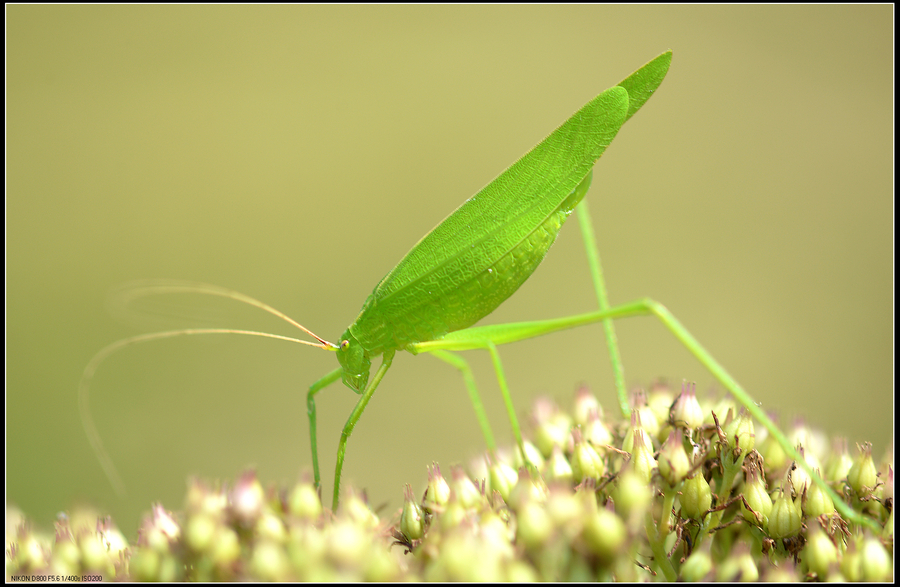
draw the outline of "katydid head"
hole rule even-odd
[[[367,352],[348,328],[341,337],[338,352],[338,359],[342,369],[342,382],[358,394],[364,390],[368,381],[371,365],[371,360]]]

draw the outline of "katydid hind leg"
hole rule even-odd
[[[597,244],[586,199],[581,201],[576,210],[581,230],[593,283],[598,302],[598,310],[603,311],[609,310],[609,304]],[[606,337],[609,356],[612,366],[619,407],[624,417],[628,417],[630,410],[628,403],[624,374],[624,369],[621,359],[614,324],[612,319],[607,318],[602,321]]]
[[[649,298],[645,298],[616,306],[604,311],[598,311],[554,319],[476,327],[450,333],[441,340],[417,344],[413,350],[418,352],[442,349],[463,350],[493,347],[580,326],[597,323],[604,320],[638,316],[655,316],[675,337],[732,395],[748,412],[770,432],[788,456],[796,461],[811,477],[816,484],[831,497],[836,508],[847,519],[870,526],[870,521],[857,514],[812,470],[787,438],[750,396],[724,368],[663,305]]]
[[[497,377],[500,388],[517,444],[521,454],[522,462],[531,467],[525,450],[520,428],[500,358],[496,346],[493,342],[487,341],[486,348],[490,353]]]

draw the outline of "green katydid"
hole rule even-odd
[[[627,120],[653,95],[668,71],[672,54],[667,51],[640,68],[619,84],[597,95],[551,134],[423,237],[374,289],[357,317],[334,345],[264,303],[230,290],[197,284],[169,283],[143,287],[140,294],[191,291],[234,298],[279,316],[318,340],[314,343],[266,333],[225,329],[187,329],[149,334],[124,339],[100,351],[87,366],[78,392],[82,419],[92,445],[113,485],[119,490],[122,485],[96,431],[87,407],[87,386],[99,363],[113,352],[130,344],[182,335],[216,333],[245,334],[289,340],[336,352],[340,366],[311,385],[307,397],[311,449],[316,486],[321,486],[317,447],[315,394],[339,379],[360,396],[342,431],[337,454],[333,490],[333,510],[338,508],[341,475],[347,442],[364,409],[390,367],[396,351],[405,350],[413,354],[428,352],[460,370],[489,449],[496,448],[468,363],[452,351],[484,349],[490,353],[518,447],[525,459],[523,441],[496,346],[600,321],[604,323],[620,406],[628,414],[623,372],[611,320],[627,316],[654,315],[690,350],[757,420],[769,430],[787,452],[828,491],[844,515],[858,519],[804,462],[779,430],[746,393],[662,305],[648,298],[609,309],[584,195],[590,186],[593,166]],[[509,298],[540,264],[567,217],[577,208],[600,307],[599,311],[549,320],[485,326],[472,326]],[[370,381],[372,358],[382,355],[382,363]]]

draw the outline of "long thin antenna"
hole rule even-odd
[[[261,309],[289,323],[317,340],[322,344],[331,346],[336,350],[337,346],[323,339],[296,321],[280,311],[259,300],[236,291],[221,287],[203,283],[175,280],[140,280],[127,283],[120,288],[118,293],[125,305],[138,298],[169,293],[198,293],[218,296],[236,300]]]
[[[121,349],[130,345],[180,336],[203,334],[232,334],[264,337],[292,342],[315,347],[334,352],[338,350],[338,346],[321,338],[288,316],[265,303],[235,291],[207,284],[177,281],[150,280],[129,283],[121,288],[121,295],[126,304],[138,298],[150,295],[170,293],[202,293],[224,297],[245,303],[263,310],[284,320],[316,339],[318,343],[270,333],[256,331],[220,328],[190,328],[138,335],[122,339],[107,346],[94,355],[85,368],[79,383],[78,392],[78,406],[83,427],[93,450],[105,473],[117,494],[122,498],[125,494],[125,486],[102,441],[90,412],[89,399],[89,390],[92,379],[100,364],[111,355]]]

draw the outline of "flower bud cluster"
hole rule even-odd
[[[39,532],[17,511],[7,507],[7,580],[23,575],[100,576],[105,580],[204,581],[643,581],[661,578],[688,580],[811,580],[893,581],[893,465],[890,457],[876,461],[868,443],[853,458],[842,441],[829,444],[802,422],[787,436],[797,442],[806,466],[791,462],[757,423],[728,400],[702,402],[690,386],[677,395],[657,384],[648,395],[634,393],[630,422],[612,421],[588,388],[579,389],[571,414],[545,399],[536,402],[524,460],[518,448],[484,455],[469,469],[452,466],[446,479],[436,464],[428,469],[427,484],[404,487],[402,507],[377,515],[359,494],[345,490],[338,513],[324,509],[317,489],[307,480],[284,489],[265,488],[253,472],[244,473],[234,484],[212,486],[192,480],[180,514],[154,504],[131,544],[109,519],[82,510],[58,519],[54,536]],[[839,497],[881,528],[878,533],[840,518],[831,494],[814,483],[807,469],[818,471]]]

